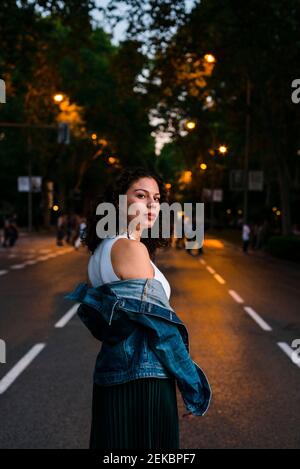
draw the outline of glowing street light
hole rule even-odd
[[[196,122],[194,121],[191,120],[187,121],[186,125],[187,129],[192,130],[196,127]]]
[[[112,165],[116,163],[117,162],[117,158],[110,156],[108,159],[109,164],[113,164]]]
[[[52,210],[53,208],[53,211],[57,212],[59,210],[59,206],[57,205],[53,205]]]
[[[165,187],[168,191],[171,187],[172,186],[171,183],[167,183],[166,182]]]
[[[219,153],[223,154],[223,155],[227,153],[228,149],[226,145],[220,145],[218,149]]]
[[[207,63],[211,63],[211,64],[216,62],[216,59],[214,55],[209,53],[207,54],[205,54],[204,58]]]
[[[91,136],[92,140],[97,140],[97,134],[95,133],[94,132]]]
[[[201,163],[203,164],[200,164],[200,169],[204,171],[207,169],[207,165],[205,163]]]
[[[53,97],[53,100],[57,103],[61,103],[63,101],[64,97],[64,95],[60,93],[57,94],[56,93]]]

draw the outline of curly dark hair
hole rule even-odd
[[[99,220],[105,216],[103,215],[96,215],[96,208],[100,203],[109,202],[115,205],[117,217],[117,225],[116,230],[119,235],[119,210],[118,205],[119,199],[119,195],[125,194],[131,185],[136,181],[141,178],[147,177],[155,179],[158,185],[160,194],[160,203],[168,202],[167,192],[162,179],[155,171],[146,169],[142,167],[132,167],[130,168],[123,169],[113,183],[107,184],[103,192],[96,200],[90,213],[87,217],[87,226],[83,242],[88,248],[92,254],[101,242],[103,238],[99,238],[96,232],[96,227]],[[159,236],[156,238],[151,238],[150,233],[151,228],[148,229],[147,237],[141,237],[140,241],[147,247],[151,260],[154,261],[157,248],[170,246],[174,228],[173,220],[171,220],[171,226],[170,233],[171,237],[168,238],[162,237],[162,213],[160,210],[159,215]]]

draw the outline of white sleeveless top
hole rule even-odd
[[[106,283],[121,280],[115,273],[111,261],[111,249],[113,244],[117,239],[127,237],[127,233],[123,233],[113,237],[106,238],[99,244],[89,260],[88,267],[88,273],[89,279],[93,287],[95,288]],[[169,300],[170,297],[171,289],[168,281],[161,271],[157,268],[155,264],[150,260],[155,272],[154,278],[160,281]],[[135,239],[130,233],[129,235],[131,239]]]

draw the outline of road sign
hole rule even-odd
[[[21,192],[29,192],[30,190],[30,181],[29,183],[30,178],[27,176],[23,177],[18,177],[18,191]],[[40,176],[32,176],[31,179],[31,192],[41,192],[42,181],[42,177]]]
[[[204,188],[202,193],[202,197],[204,202],[212,202],[210,201],[217,202],[222,202],[223,200],[223,189],[215,189],[212,191],[211,189],[205,188]]]
[[[248,186],[250,191],[263,191],[264,183],[264,176],[263,171],[249,171],[248,180],[249,186]]]

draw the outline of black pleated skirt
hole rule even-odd
[[[92,419],[90,439],[90,449],[179,449],[179,432],[178,411],[176,393],[176,381],[172,378],[160,378],[151,377],[147,378],[141,378],[121,384],[108,386],[101,386],[94,383],[93,389],[92,412]]]

